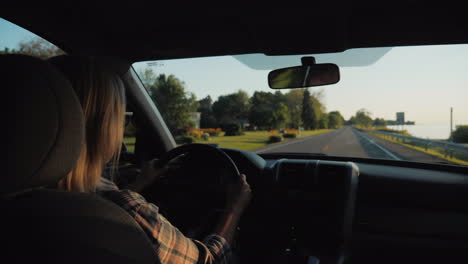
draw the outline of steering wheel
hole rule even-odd
[[[174,148],[163,155],[159,160],[168,167],[168,171],[154,184],[146,188],[142,193],[148,201],[153,202],[159,206],[162,214],[184,233],[189,236],[202,239],[206,235],[213,231],[214,222],[218,220],[221,212],[225,209],[227,188],[231,184],[239,184],[242,180],[240,173],[236,165],[230,157],[220,149],[206,144],[188,144]]]
[[[226,169],[229,173],[230,181],[231,179],[234,183],[242,181],[240,173],[236,165],[230,157],[224,152],[218,148],[210,145],[193,143],[180,146],[173,149],[164,154],[160,159],[163,164],[168,164],[172,160],[184,154],[190,153],[194,153],[206,155],[220,162],[224,165]]]

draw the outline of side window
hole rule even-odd
[[[136,127],[135,123],[133,119],[133,112],[128,112],[128,110],[125,114],[125,120],[124,141],[124,148],[126,148],[122,150],[130,153],[134,153],[135,149],[136,135]]]
[[[105,174],[121,188],[125,188],[131,183],[135,181],[135,177],[139,174],[139,169],[135,166],[137,163],[137,159],[135,153],[135,146],[137,134],[137,126],[134,118],[134,114],[132,110],[128,108],[127,104],[127,110],[125,114],[125,119],[124,140],[120,154],[117,169],[118,167],[118,174],[109,173]],[[106,168],[111,170],[111,167]]]
[[[0,34],[1,38],[0,45],[0,54],[23,54],[37,57],[45,59],[59,55],[65,54],[65,52],[59,48],[48,41],[27,30],[20,27],[0,17]]]

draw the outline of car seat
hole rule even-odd
[[[84,137],[84,122],[80,104],[68,80],[49,63],[40,59],[22,55],[0,55],[0,72],[3,91],[7,105],[7,139],[7,173],[3,175],[0,187],[1,233],[3,243],[1,256],[6,264],[7,260],[18,263],[158,263],[155,249],[146,234],[128,213],[117,205],[94,194],[62,191],[53,188],[59,180],[67,175],[78,159]]]

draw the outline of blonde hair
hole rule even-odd
[[[108,70],[96,59],[88,57],[80,57],[62,56],[49,60],[56,66],[67,76],[76,92],[82,106],[85,122],[85,140],[77,163],[73,170],[64,178],[58,184],[58,188],[70,191],[87,192],[94,192],[100,181],[106,163],[110,161],[115,166],[118,160],[123,140],[125,111],[125,95],[123,82],[117,74]]]

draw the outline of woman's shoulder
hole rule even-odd
[[[105,178],[101,178],[101,182],[96,189],[96,193],[102,197],[113,202],[122,207],[128,211],[134,210],[137,211],[141,208],[151,207],[151,211],[159,211],[157,206],[146,201],[144,197],[138,193],[128,189],[119,189],[115,183]]]
[[[96,193],[108,191],[119,190],[118,186],[112,181],[104,177],[101,177],[99,182],[96,188]]]

